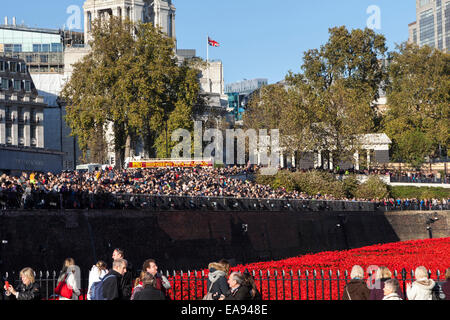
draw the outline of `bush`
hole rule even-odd
[[[359,185],[356,190],[355,195],[356,198],[369,200],[374,199],[381,199],[389,197],[389,191],[388,187],[379,177],[375,176],[371,176],[365,183]]]
[[[343,187],[346,197],[350,199],[355,197],[356,191],[358,187],[359,183],[355,175],[349,175],[351,176],[346,176],[344,180],[342,182]]]

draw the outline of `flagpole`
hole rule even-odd
[[[210,93],[211,92],[210,83],[210,72],[209,67],[210,69],[209,62],[209,35],[207,35],[207,89]]]

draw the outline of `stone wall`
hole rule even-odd
[[[21,269],[27,265],[37,270],[60,269],[65,258],[73,257],[83,270],[88,270],[99,258],[111,265],[111,253],[115,247],[124,248],[127,257],[137,270],[145,259],[154,258],[158,261],[161,269],[191,270],[206,267],[209,262],[225,258],[235,263],[246,263],[286,258],[308,253],[355,248],[382,243],[429,238],[426,223],[428,217],[434,217],[434,212],[401,212],[397,213],[355,212],[213,212],[206,211],[179,212],[110,211],[28,211],[4,212],[0,214],[0,239],[8,242],[1,245],[0,258],[3,262],[0,266],[2,272]],[[437,216],[439,220],[433,224],[433,238],[449,237],[449,211],[440,211]]]

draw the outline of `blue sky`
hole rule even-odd
[[[381,29],[376,31],[386,36],[389,50],[395,50],[395,43],[406,41],[408,37],[408,24],[415,21],[415,0],[323,0],[319,1],[291,0],[278,1],[268,0],[173,0],[177,9],[176,26],[178,49],[196,49],[198,56],[206,59],[206,41],[207,35],[220,43],[221,48],[210,48],[210,58],[223,60],[224,66],[225,83],[254,78],[268,78],[270,84],[283,79],[289,70],[296,72],[300,70],[304,51],[319,47],[328,40],[328,28],[344,25],[349,29],[366,27],[370,15],[366,12],[369,6],[376,5],[380,10]],[[10,19],[15,16],[18,24],[24,23],[30,27],[61,28],[70,16],[66,11],[72,4],[81,8],[84,0],[18,0],[3,2],[0,14],[1,24],[6,15]]]

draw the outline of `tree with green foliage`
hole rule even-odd
[[[328,42],[317,49],[308,50],[304,55],[303,74],[290,72],[286,77],[286,83],[269,86],[253,99],[244,116],[244,123],[247,128],[280,128],[281,145],[288,152],[300,151],[307,152],[318,150],[332,152],[334,161],[351,161],[355,152],[360,149],[359,140],[360,135],[373,132],[376,113],[372,102],[379,97],[379,89],[387,83],[387,74],[382,62],[386,52],[385,40],[384,36],[375,34],[371,29],[349,31],[344,26],[329,29],[330,36]]]
[[[391,84],[387,91],[389,109],[382,122],[384,132],[393,140],[392,157],[394,161],[405,161],[415,167],[419,167],[424,162],[426,156],[432,158],[445,156],[450,145],[450,54],[426,46],[420,47],[414,44],[404,43],[397,47],[398,51],[393,53],[389,68],[389,73]]]
[[[77,136],[81,150],[86,153],[96,136],[94,131],[101,127],[106,131],[108,126],[112,126],[117,165],[122,166],[125,158],[132,155],[131,151],[140,141],[148,157],[166,156],[166,125],[167,123],[169,142],[172,131],[179,128],[191,130],[194,113],[200,110],[203,102],[200,96],[199,69],[189,62],[179,65],[175,52],[174,41],[150,23],[135,23],[115,17],[109,19],[93,21],[91,50],[81,61],[75,64],[72,77],[66,84],[61,95],[67,106],[67,122],[72,131],[72,135]]]

